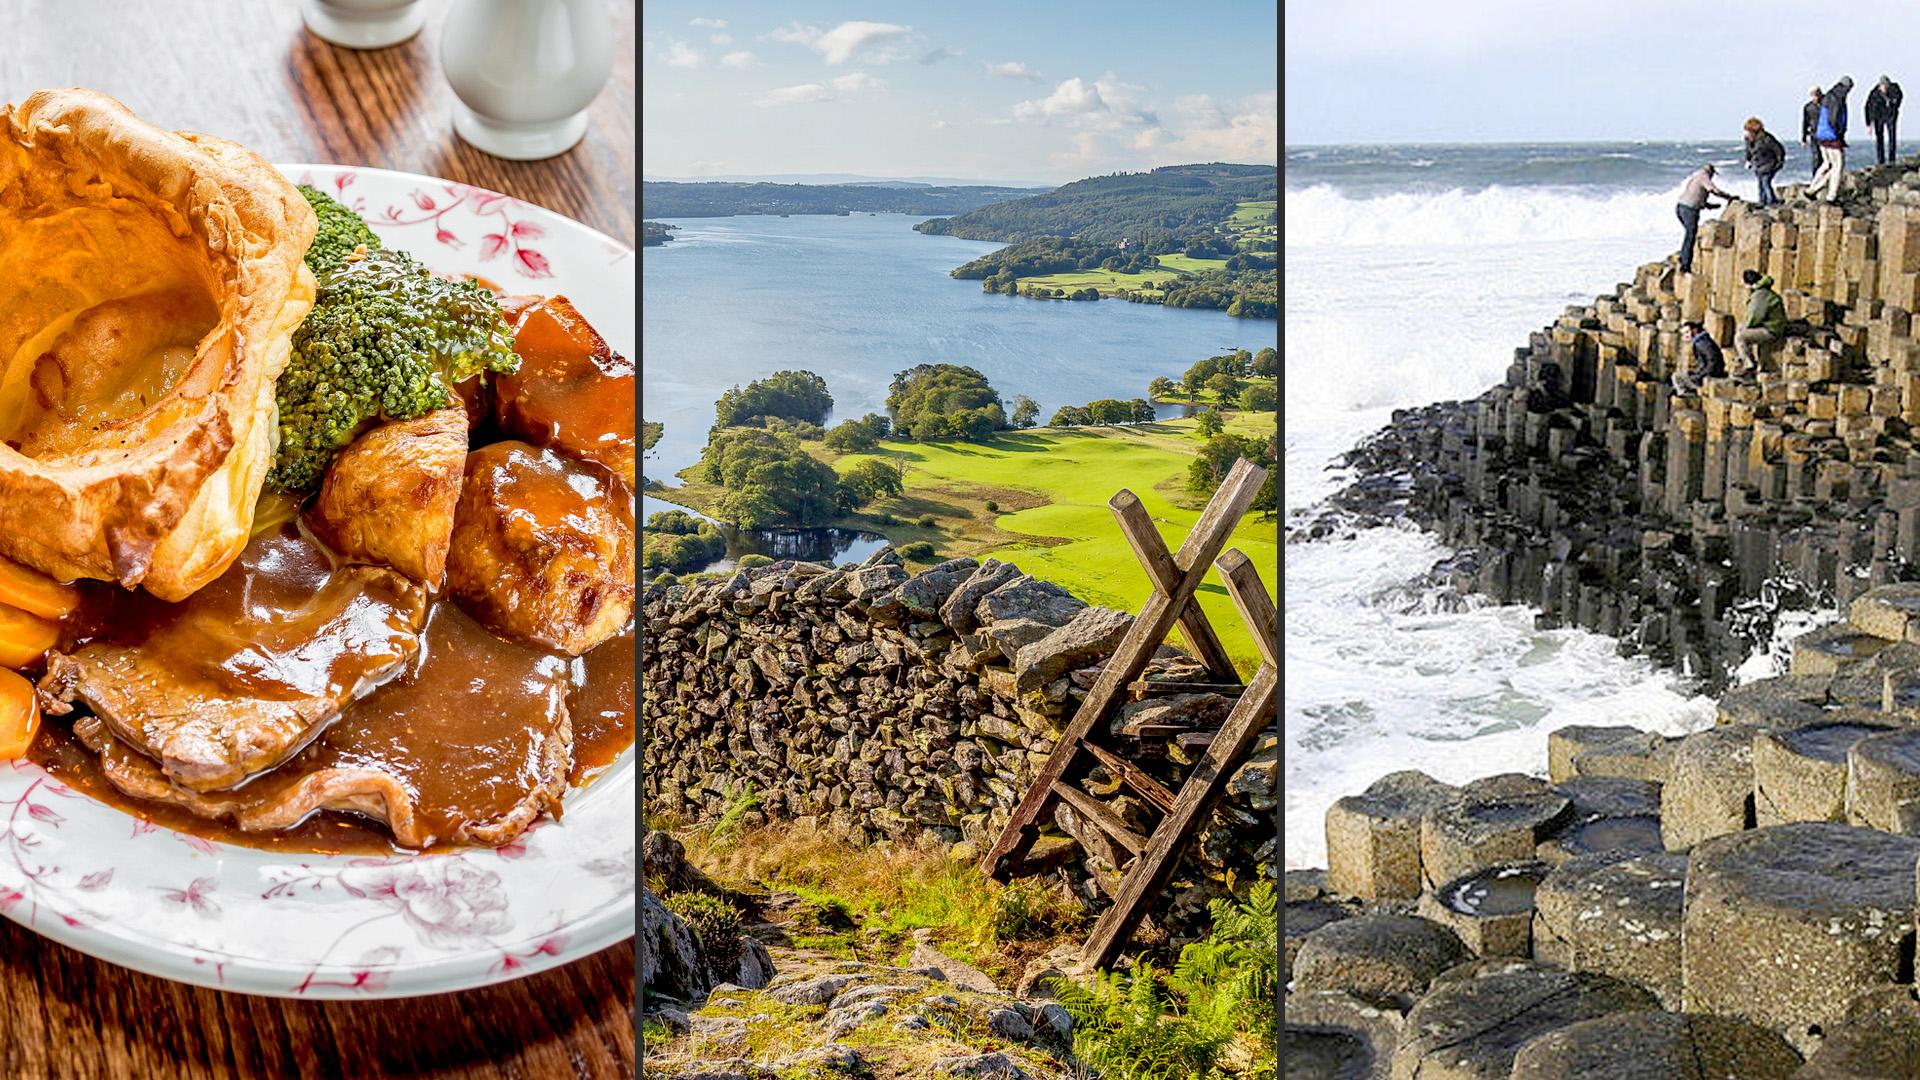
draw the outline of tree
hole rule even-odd
[[[1194,461],[1190,464],[1187,485],[1189,492],[1198,495],[1211,495],[1239,458],[1244,457],[1259,465],[1271,468],[1273,461],[1268,452],[1270,445],[1249,437],[1230,434],[1220,434],[1209,438]]]
[[[1194,363],[1183,376],[1182,383],[1191,392],[1196,392],[1203,387],[1207,379],[1220,372],[1220,365],[1218,357],[1210,357]]]
[[[1205,388],[1214,393],[1221,406],[1231,406],[1237,398],[1241,384],[1232,376],[1223,372],[1208,377],[1205,381]]]
[[[1145,399],[1136,398],[1131,400],[1132,412],[1132,423],[1151,423],[1157,418],[1157,410],[1153,403]]]
[[[899,496],[904,488],[903,477],[897,468],[884,461],[871,459],[859,463],[841,477],[838,492],[839,504],[843,510],[852,510],[882,496]]]
[[[967,420],[955,425],[948,422],[950,418],[958,419],[963,412],[978,411],[991,419],[987,432],[1005,426],[1006,418],[999,396],[982,373],[974,368],[949,364],[922,364],[894,375],[885,404],[896,432],[916,439],[943,438],[979,427],[977,421]]]
[[[1249,375],[1253,354],[1245,349],[1240,349],[1222,359],[1221,371],[1238,378],[1244,378]]]
[[[744,389],[736,386],[726,391],[716,403],[716,428],[750,425],[767,417],[776,417],[816,424],[823,424],[834,403],[824,379],[813,372],[786,370],[749,383]]]
[[[1210,439],[1221,434],[1224,428],[1224,421],[1218,409],[1214,408],[1208,408],[1200,411],[1197,415],[1197,432],[1203,438]]]
[[[1064,428],[1089,425],[1094,422],[1088,408],[1076,406],[1061,406],[1049,421],[1049,427]]]
[[[642,450],[650,450],[659,441],[665,431],[662,423],[642,420]]]
[[[1273,384],[1258,381],[1245,387],[1240,396],[1240,404],[1243,409],[1254,412],[1268,412],[1276,410],[1277,400],[1277,393]]]
[[[1149,386],[1149,397],[1157,400],[1166,398],[1176,390],[1177,384],[1170,378],[1162,376],[1152,380]]]
[[[1274,376],[1278,374],[1278,358],[1276,350],[1270,346],[1262,348],[1254,357],[1251,369],[1252,375],[1267,376]]]
[[[843,421],[826,434],[824,441],[827,448],[843,453],[865,452],[874,449],[880,440],[889,434],[891,425],[887,417],[878,414],[870,413],[861,418]]]
[[[1100,399],[1091,402],[1085,407],[1090,416],[1091,423],[1103,426],[1131,422],[1133,414],[1131,403],[1114,399]]]
[[[775,524],[818,525],[831,518],[836,509],[839,477],[831,468],[801,450],[796,437],[752,428],[721,428],[711,439],[701,458],[703,478],[726,489],[716,500],[716,516],[743,527],[762,527]]]
[[[1032,427],[1037,418],[1039,407],[1033,399],[1023,394],[1014,396],[1012,403],[1011,423],[1014,428],[1024,429]]]

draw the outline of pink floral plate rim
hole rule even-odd
[[[365,1000],[441,993],[489,985],[559,966],[625,940],[635,934],[636,755],[631,748],[589,786],[569,793],[561,820],[545,820],[503,849],[375,858],[275,852],[216,843],[147,823],[70,788],[26,761],[0,764],[0,915],[89,955],[158,977],[240,993],[292,998]],[[565,293],[615,348],[631,356],[634,342],[634,250],[565,216],[490,191],[426,176],[345,165],[280,165],[284,174],[344,197],[387,242],[409,251],[437,271],[480,274],[510,292]]]

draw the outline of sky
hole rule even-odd
[[[785,3],[742,0],[648,0],[642,7],[642,167],[644,177],[840,173],[885,177],[938,176],[990,181],[1055,183],[1117,171],[1193,162],[1274,163],[1278,155],[1276,8],[1259,0],[1109,0],[1098,5],[981,0],[965,3]]]
[[[1288,3],[1284,28],[1285,138],[1288,145],[1389,142],[1481,142],[1739,139],[1744,119],[1757,114],[1775,133],[1798,133],[1799,109],[1811,85],[1853,76],[1855,125],[1869,85],[1884,73],[1920,94],[1920,5],[1910,0],[1848,0],[1844,3],[1770,0],[1625,0],[1542,3],[1532,0],[1342,0]]]

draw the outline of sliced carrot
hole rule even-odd
[[[0,605],[0,668],[19,669],[37,663],[56,642],[58,634],[57,624],[11,606]]]
[[[60,583],[36,570],[0,557],[0,603],[8,604],[45,619],[59,619],[70,613],[80,602],[80,592],[70,585]]]
[[[25,678],[11,671],[0,671],[0,760],[14,760],[25,755],[39,729],[40,713],[33,685]]]

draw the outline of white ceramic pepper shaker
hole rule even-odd
[[[530,160],[555,156],[568,150],[584,136],[588,122],[587,109],[611,75],[614,48],[612,20],[604,0],[459,0],[448,15],[441,42],[441,64],[455,96],[454,129],[464,140],[486,153],[507,159]]]
[[[422,27],[425,17],[425,3],[421,0],[301,0],[303,22],[312,33],[333,44],[352,49],[378,49],[398,44],[415,36]]]

